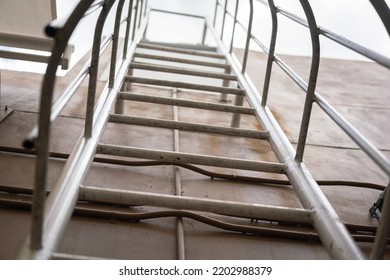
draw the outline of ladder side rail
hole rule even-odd
[[[72,13],[67,18],[50,23],[46,29],[47,35],[54,37],[54,48],[42,83],[40,110],[38,124],[38,137],[35,142],[37,151],[34,192],[33,201],[31,234],[26,240],[20,251],[19,258],[48,259],[57,246],[72,212],[74,204],[77,199],[78,189],[94,156],[98,139],[105,125],[109,111],[114,103],[121,79],[114,85],[114,89],[108,89],[108,84],[103,91],[102,96],[98,101],[95,109],[98,116],[93,123],[94,128],[97,132],[93,139],[87,139],[80,137],[52,192],[46,202],[46,196],[48,161],[50,142],[50,136],[52,105],[57,68],[68,41],[80,20],[85,16],[102,7],[107,1],[84,0],[79,2]],[[131,55],[121,65],[118,76],[123,77],[128,64],[135,50],[136,41],[131,43],[130,50]],[[145,27],[144,22],[137,34],[137,41],[141,39],[140,34]],[[95,44],[95,48],[99,51],[101,44]]]
[[[314,15],[311,11],[310,4],[306,1],[300,1],[304,8],[306,19],[300,17],[280,7],[276,7],[273,1],[255,0],[258,2],[270,8],[272,21],[272,31],[270,45],[269,49],[262,44],[253,34],[249,34],[252,26],[247,27],[239,21],[235,19],[233,25],[238,24],[257,45],[259,45],[268,56],[267,66],[262,98],[261,103],[261,107],[266,107],[269,85],[273,61],[306,93],[306,102],[301,127],[300,138],[295,160],[300,163],[303,159],[303,154],[312,104],[317,103],[322,110],[340,127],[344,130],[351,139],[360,146],[363,151],[390,177],[390,162],[379,150],[343,117],[322,97],[315,91],[315,85],[318,74],[319,57],[319,44],[318,36],[323,36],[378,63],[386,68],[390,68],[390,59],[387,57],[373,51],[343,37],[331,31],[316,25]],[[306,27],[310,30],[313,46],[312,67],[308,84],[282,60],[278,56],[274,54],[277,30],[277,14],[283,15],[293,21]],[[381,1],[370,1],[381,19],[388,33],[390,34],[390,22],[389,18],[390,10],[385,2]],[[238,63],[238,67],[243,76],[247,77],[245,70],[245,54],[248,50],[244,49],[244,62],[242,66]],[[229,52],[234,57],[231,45]],[[217,0],[216,7],[222,6]],[[234,17],[231,13],[227,12],[227,15]],[[252,0],[250,3],[252,9]],[[214,27],[215,23],[216,19],[214,19]]]
[[[373,61],[389,69],[390,67],[390,59],[387,57],[354,42],[329,30],[319,26],[310,26],[308,19],[304,19],[279,7],[275,7],[273,1],[255,0],[258,2],[267,6],[271,9],[271,16],[273,21],[270,47],[268,50],[254,35],[252,38],[263,50],[268,56],[267,67],[263,90],[262,106],[266,106],[268,94],[268,86],[270,81],[272,62],[273,61],[307,94],[309,85],[282,60],[278,56],[273,53],[277,29],[277,13],[284,16],[297,23],[310,29],[312,34],[316,36],[323,36],[355,52],[360,54]],[[310,110],[313,101],[345,132],[373,161],[390,179],[390,162],[384,154],[363,135],[349,122],[316,91],[314,86],[314,96],[312,87],[310,88],[312,101],[307,104],[304,115],[304,122],[307,122],[302,127],[299,149],[297,149],[296,158],[299,162],[303,160],[304,140],[308,125],[309,115]],[[390,10],[384,0],[378,1],[370,1],[376,11],[390,36]],[[244,30],[249,30],[242,23],[237,22]],[[316,75],[311,75],[310,80],[314,81]],[[380,226],[386,227],[385,224]],[[380,238],[378,237],[378,243]]]
[[[39,133],[36,141],[37,153],[37,157],[35,171],[35,180],[33,201],[32,214],[31,240],[28,245],[31,250],[38,250],[42,248],[43,228],[44,205],[47,180],[48,161],[50,130],[50,120],[53,95],[57,68],[68,41],[74,29],[83,16],[88,10],[93,2],[93,0],[88,0],[79,3],[71,15],[67,18],[65,23],[57,21],[51,23],[45,30],[48,35],[54,37],[54,45],[51,57],[50,57],[42,87],[40,103],[40,111],[38,123],[39,125]]]
[[[333,208],[311,175],[304,163],[299,163],[294,160],[295,150],[290,142],[268,108],[261,105],[260,95],[247,73],[241,73],[241,66],[234,54],[229,54],[223,43],[219,39],[219,37],[209,21],[208,23],[209,28],[221,51],[225,53],[233,71],[238,77],[241,88],[245,89],[248,99],[252,107],[256,108],[257,112],[257,118],[264,128],[270,132],[270,136],[269,141],[279,161],[287,164],[286,173],[299,198],[306,209],[310,209],[316,212],[314,219],[314,225],[320,234],[320,238],[331,257],[345,259],[360,259],[364,258],[362,253],[348,232]]]

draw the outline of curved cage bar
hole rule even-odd
[[[307,90],[306,91],[306,97],[305,101],[303,114],[297,147],[296,150],[297,150],[295,158],[296,162],[302,162],[304,150],[308,132],[309,126],[313,103],[314,100],[318,74],[319,73],[320,55],[320,43],[318,33],[317,31],[318,29],[314,14],[308,1],[300,0],[301,4],[306,16],[308,22],[310,33],[312,48],[312,58]]]
[[[130,59],[127,55],[130,32],[125,33],[126,43],[123,52],[123,57],[120,61],[120,68],[116,69],[117,61],[111,63],[109,84],[105,88],[102,95],[95,106],[94,97],[96,93],[97,70],[99,62],[99,58],[112,41],[112,52],[116,60],[117,55],[120,21],[125,0],[98,1],[86,0],[80,1],[69,16],[51,23],[45,29],[48,35],[53,37],[55,41],[52,53],[42,85],[41,100],[38,127],[31,132],[24,145],[30,148],[35,147],[37,151],[35,178],[35,184],[32,208],[32,227],[31,236],[27,241],[20,254],[20,258],[50,258],[63,232],[66,222],[70,217],[74,204],[77,199],[77,187],[86,174],[86,170],[80,174],[60,177],[55,188],[46,202],[48,162],[51,124],[59,114],[69,100],[79,87],[84,79],[89,75],[89,101],[87,107],[86,138],[81,138],[79,142],[63,170],[63,174],[68,174],[77,171],[83,163],[89,166],[94,151],[90,147],[96,145],[99,137],[92,138],[91,127],[96,126],[99,121],[99,117],[94,117],[94,112],[100,113],[105,108],[107,114],[115,100],[115,92],[118,88],[118,82],[112,82],[116,78],[120,81],[120,75],[124,76],[123,64]],[[66,45],[81,19],[99,10],[101,10],[96,27],[91,58],[52,107],[52,103],[57,69]],[[116,15],[113,35],[108,37],[102,41],[102,29],[115,2],[119,2]],[[133,1],[130,1],[126,23],[127,23],[126,31],[130,30],[130,24],[131,14],[137,14],[139,2],[134,8]],[[144,18],[140,12],[138,20],[140,24]],[[140,29],[139,26],[133,29],[133,33]],[[69,185],[69,178],[75,180]],[[58,218],[61,222],[52,222]],[[65,195],[65,200],[58,198]],[[89,158],[85,153],[90,154]],[[100,131],[104,128],[100,126]]]

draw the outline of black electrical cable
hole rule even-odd
[[[239,181],[263,184],[283,186],[292,186],[288,180],[263,178],[261,177],[244,176],[232,174],[228,174],[213,172],[207,170],[190,164],[178,163],[173,164],[162,161],[133,161],[103,157],[96,156],[93,161],[97,163],[112,164],[126,166],[147,166],[170,165],[176,165],[193,171],[211,178],[215,178],[234,181]],[[382,185],[372,183],[355,181],[333,180],[318,180],[317,184],[321,186],[344,186],[366,188],[384,191],[383,190],[387,187]],[[0,151],[34,155],[36,151],[32,150],[0,146]],[[57,153],[51,152],[50,156],[55,158],[66,159],[70,156],[64,153]]]
[[[206,176],[213,178],[235,181],[240,181],[278,186],[291,186],[288,180],[273,179],[238,175],[213,172],[207,170],[190,164],[184,164],[176,163],[175,165],[182,167]],[[126,166],[150,166],[171,165],[173,164],[161,161],[133,161],[101,157],[95,157],[94,162],[106,164],[112,164]],[[357,187],[380,190],[383,190],[387,187],[380,185],[371,183],[351,181],[331,180],[320,180],[316,182],[322,186],[340,186]],[[32,194],[32,190],[28,188],[8,186],[0,185],[0,191],[4,192],[30,195]],[[357,232],[369,232],[371,233],[376,231],[376,227],[351,224],[346,224],[346,226],[350,231]],[[0,150],[8,152],[12,152],[28,154],[35,154],[35,151],[32,151],[18,148],[0,147]],[[368,242],[373,242],[373,236],[359,235],[354,234],[354,237],[359,238],[355,241]],[[50,156],[56,158],[63,159],[67,159],[69,155],[62,153],[51,153]],[[298,235],[294,237],[299,239]],[[311,239],[306,236],[305,238]]]
[[[138,221],[150,219],[173,217],[189,218],[208,225],[221,229],[229,231],[236,232],[243,234],[250,234],[267,237],[291,239],[312,242],[320,242],[318,234],[310,231],[308,232],[285,229],[279,229],[262,226],[253,226],[241,225],[223,221],[193,212],[184,210],[171,210],[136,213],[131,213],[113,210],[98,209],[95,204],[92,209],[90,205],[76,205],[73,215],[80,216],[104,219],[123,221]],[[15,207],[27,210],[31,208],[31,201],[27,200],[4,198],[0,198],[0,205],[11,207]],[[355,239],[356,242],[374,242],[376,236],[365,234],[354,234],[350,235]],[[390,238],[387,243],[390,245]]]
[[[17,195],[23,195],[30,196],[33,194],[33,190],[31,188],[21,187],[8,186],[4,185],[0,185],[0,193],[5,193]],[[350,231],[357,232],[366,232],[375,233],[377,227],[373,226],[369,226],[353,224],[345,224],[345,225]],[[90,205],[106,205],[111,206],[116,204],[111,203],[107,203],[99,202],[100,203],[92,202],[92,203],[87,200],[83,202],[90,203],[92,204]],[[47,191],[45,195],[49,195],[49,191]],[[123,204],[118,204],[118,205],[123,207]]]

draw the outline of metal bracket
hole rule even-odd
[[[376,202],[374,202],[372,206],[369,210],[370,215],[374,218],[375,218],[379,221],[382,215],[382,208],[386,191],[387,189],[381,193],[378,198]]]

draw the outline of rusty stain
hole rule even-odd
[[[273,116],[288,138],[290,138],[290,133],[289,129],[288,129],[283,117],[282,118],[281,114],[276,111],[276,110],[269,108]]]

